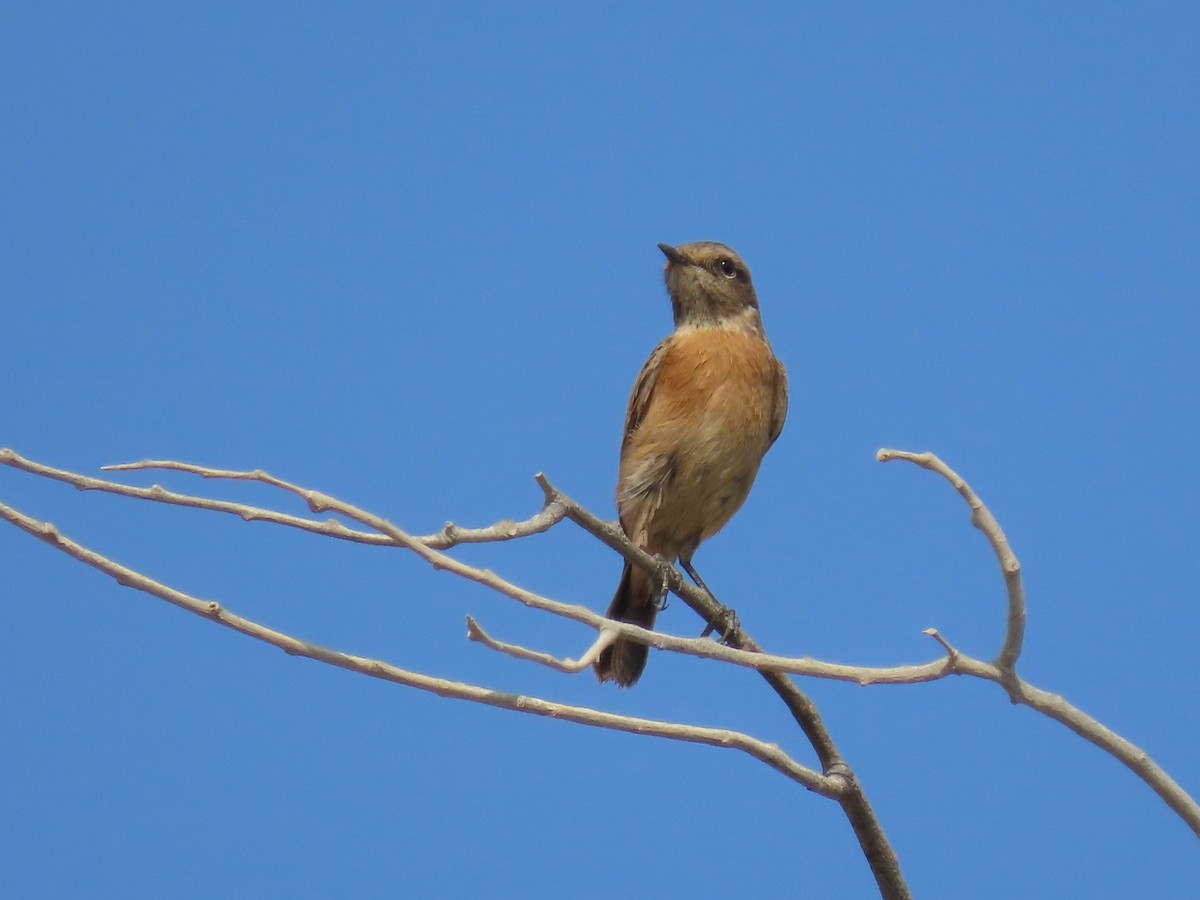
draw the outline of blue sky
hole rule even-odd
[[[916,468],[873,461],[878,446],[934,450],[968,479],[999,518],[1025,567],[1030,612],[1022,675],[1072,701],[1145,749],[1194,794],[1200,789],[1195,526],[1200,265],[1197,11],[1193,4],[801,5],[789,11],[708,3],[608,6],[77,4],[8,5],[0,14],[0,263],[2,278],[0,445],[76,471],[152,456],[260,468],[361,504],[416,532],[528,515],[539,506],[536,471],[607,517],[627,391],[646,354],[671,326],[656,241],[725,240],[752,266],[769,337],[792,375],[791,416],[741,514],[696,555],[697,568],[768,650],[865,665],[923,661],[937,652],[920,630],[934,625],[965,651],[988,659],[1001,644],[1005,593],[993,555],[948,485]],[[874,885],[840,810],[745,757],[455,704],[290,657],[116,585],[14,529],[0,529],[6,648],[0,659],[0,816],[4,893],[23,896],[488,895],[870,896]],[[882,820],[920,897],[1192,896],[1200,873],[1195,836],[1134,776],[1096,749],[982,682],[869,688],[805,681]],[[498,636],[574,656],[590,635],[436,572],[405,552],[346,545],[237,520],[76,491],[3,469],[0,499],[128,565],[296,636],[441,675],[614,711],[744,729],[812,762],[801,737],[753,674],[655,653],[638,688],[624,692],[496,656],[462,639],[468,612]],[[555,598],[605,607],[620,571],[618,558],[568,525],[540,538],[458,554]],[[229,497],[302,509],[262,488],[133,476]],[[659,620],[672,633],[696,634],[696,618],[678,601]]]

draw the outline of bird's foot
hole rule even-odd
[[[720,642],[727,645],[730,634],[740,631],[740,619],[732,608],[722,606],[719,611],[709,622],[700,637],[707,637],[715,631],[720,633]]]
[[[655,603],[658,611],[661,612],[667,609],[669,605],[669,587],[667,571],[670,564],[663,559],[660,574],[659,585]]]

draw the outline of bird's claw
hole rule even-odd
[[[657,612],[661,612],[667,609],[669,605],[669,587],[666,579],[664,578],[661,583],[656,601]]]
[[[715,631],[720,631],[720,642],[727,645],[729,635],[740,630],[740,621],[735,611],[728,607],[721,607],[720,611],[713,617],[700,636],[707,637]]]

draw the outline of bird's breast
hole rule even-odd
[[[635,525],[657,552],[674,553],[681,547],[694,546],[720,529],[746,500],[763,456],[771,443],[771,426],[780,373],[769,345],[759,337],[738,331],[715,328],[681,330],[674,335],[662,359],[645,415],[629,438],[622,455],[618,505],[623,523]]]

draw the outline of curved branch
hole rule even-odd
[[[486,632],[471,615],[466,617],[468,640],[480,643],[488,648],[516,659],[535,662],[564,673],[573,674],[586,671],[607,647],[611,646],[617,639],[619,632],[614,629],[606,628],[602,629],[594,642],[578,659],[560,659],[549,654],[528,649],[515,644],[498,640]]]
[[[994,664],[1007,676],[1012,675],[1022,650],[1026,617],[1025,595],[1020,564],[997,520],[961,476],[931,452],[916,453],[882,447],[877,453],[877,459],[882,462],[899,459],[908,461],[940,475],[948,481],[964,499],[971,510],[971,523],[986,536],[998,559],[1005,580],[1008,596],[1008,613],[1005,640]]]
[[[168,586],[94,552],[61,534],[54,525],[36,520],[0,502],[0,517],[83,563],[113,578],[121,585],[155,596],[201,617],[281,649],[291,655],[308,658],[376,678],[451,698],[597,727],[740,750],[814,792],[837,800],[846,788],[840,780],[824,776],[796,762],[773,743],[762,741],[740,732],[621,715],[509,693],[405,670],[380,660],[361,657],[326,648],[273,629],[233,613],[216,601],[203,600]]]
[[[1029,706],[1065,725],[1077,734],[1118,759],[1146,783],[1200,836],[1200,805],[1144,751],[1058,696],[1034,687],[1019,677],[1015,669],[1022,647],[1026,615],[1024,590],[1019,563],[996,519],[963,479],[932,452],[919,453],[883,448],[878,451],[877,458],[883,462],[902,459],[939,474],[951,483],[972,510],[971,522],[986,535],[1000,562],[1008,593],[1008,614],[1006,635],[1001,652],[991,665],[956,652],[933,628],[928,631],[947,649],[951,673],[970,675],[997,682],[1007,691],[1012,702]]]

